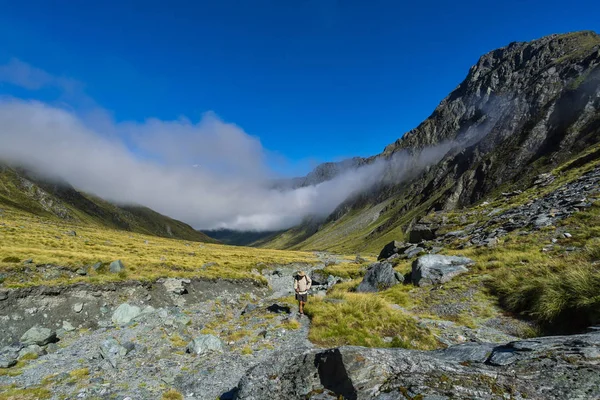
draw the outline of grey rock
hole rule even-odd
[[[82,303],[75,303],[72,307],[72,308],[74,312],[79,313],[83,310],[84,304]]]
[[[244,308],[241,314],[242,315],[248,314],[249,313],[257,309],[258,307],[257,305],[250,303],[248,303]]]
[[[436,351],[437,355],[442,358],[457,363],[471,362],[480,363],[484,363],[488,360],[494,349],[494,345],[490,344],[489,345],[474,343],[466,343],[462,344],[451,346],[444,350]]]
[[[63,321],[62,326],[63,330],[67,332],[71,332],[75,330],[76,328],[68,321]]]
[[[415,247],[405,251],[405,254],[407,259],[411,259],[421,254],[425,253],[425,249],[424,249],[420,247]]]
[[[21,343],[28,345],[36,344],[40,346],[43,346],[53,342],[57,342],[57,336],[56,332],[50,329],[37,326],[34,326],[22,335],[20,339]]]
[[[119,273],[125,270],[125,267],[121,260],[116,260],[112,262],[111,262],[109,266],[109,271],[112,273]]]
[[[33,264],[33,259],[29,258],[31,259],[25,259],[27,260],[23,261],[23,264]]]
[[[410,244],[406,244],[402,242],[396,241],[392,241],[385,246],[381,251],[378,257],[378,260],[383,260],[388,259],[397,254],[402,253],[408,248],[412,246]]]
[[[123,303],[117,308],[113,314],[111,319],[114,324],[118,326],[126,325],[130,322],[135,318],[141,314],[141,309],[136,306],[132,306],[126,303]]]
[[[326,285],[328,281],[329,275],[330,274],[325,273],[323,269],[316,269],[311,272],[310,276],[313,285]]]
[[[8,291],[0,291],[0,301],[7,300],[8,298]]]
[[[18,354],[18,359],[21,359],[31,354],[33,354],[36,356],[40,356],[46,353],[45,349],[43,347],[33,344],[35,345],[30,345],[21,349]]]
[[[600,346],[600,332],[581,335],[537,338],[534,346],[517,342],[498,347],[488,344],[469,343],[431,352],[412,350],[383,348],[379,349],[348,346],[326,350],[316,349],[307,351],[292,358],[285,352],[275,353],[264,362],[248,370],[238,384],[237,400],[312,398],[307,394],[328,393],[331,399],[342,397],[348,399],[391,399],[420,398],[424,399],[473,398],[488,400],[503,398],[503,392],[512,398],[541,400],[576,399],[591,399],[600,398],[600,363],[585,358],[584,354],[593,354]],[[493,389],[488,383],[493,382]]]
[[[98,271],[102,266],[102,263],[100,262],[95,263],[92,267],[92,268],[94,271]]]
[[[426,255],[419,258],[413,262],[411,277],[413,284],[420,286],[440,284],[447,282],[458,275],[468,271],[467,266],[474,264],[474,261],[465,257],[434,255]]]
[[[87,274],[87,270],[84,268],[81,268],[77,269],[76,273],[81,276],[86,276]]]
[[[538,229],[552,225],[552,219],[546,215],[541,215],[537,217],[533,223],[536,229],[537,228]]]
[[[3,347],[0,351],[0,368],[9,368],[15,365],[19,356],[19,352],[23,349],[23,345],[18,343],[7,346]]]
[[[49,344],[45,346],[45,351],[48,353],[55,353],[59,348],[57,344],[55,343],[49,343]]]
[[[357,292],[375,292],[387,289],[403,281],[397,278],[396,273],[391,264],[387,262],[379,262],[370,265],[362,281],[356,289]]]
[[[198,355],[213,352],[223,352],[224,348],[222,341],[216,336],[206,334],[208,335],[200,335],[193,339],[188,345],[186,349],[188,353],[190,353]]]
[[[436,229],[431,226],[422,224],[418,224],[411,228],[408,234],[410,244],[411,243],[419,243],[426,240],[431,240],[435,239],[436,235]]]
[[[517,356],[514,349],[508,348],[503,349],[498,349],[493,352],[488,361],[489,364],[497,366],[503,366],[512,364],[517,361]]]
[[[130,343],[126,346],[121,345],[119,341],[114,338],[108,338],[101,343],[99,347],[99,351],[102,358],[106,360],[111,364],[113,368],[117,368],[124,357],[133,349],[133,345]]]
[[[181,295],[187,293],[187,288],[186,290],[185,284],[189,284],[191,280],[185,279],[171,278],[167,278],[163,283],[163,285],[168,292],[178,295]]]

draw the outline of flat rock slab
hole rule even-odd
[[[600,360],[592,357],[600,347],[600,332],[580,335],[545,337],[499,345],[470,343],[432,352],[412,350],[347,346],[326,350],[312,350],[291,358],[289,354],[275,353],[271,358],[248,371],[238,384],[237,400],[282,399],[302,398],[316,400],[324,393],[331,394],[330,398],[396,400],[408,398],[436,399],[473,398],[488,400],[503,398],[532,399],[600,399]]]

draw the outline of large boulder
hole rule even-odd
[[[431,240],[435,239],[436,235],[436,228],[432,226],[428,225],[421,224],[417,224],[411,228],[408,234],[410,243],[419,243],[425,240]]]
[[[127,324],[140,315],[141,311],[140,307],[130,305],[126,303],[123,303],[116,309],[111,318],[113,323],[118,326],[122,326]]]
[[[221,340],[217,337],[213,335],[206,334],[204,335],[200,335],[193,339],[188,345],[186,349],[188,353],[196,354],[198,355],[206,353],[217,352],[223,352],[223,344]]]
[[[410,244],[406,244],[402,242],[396,241],[392,241],[385,246],[381,251],[378,257],[378,260],[385,260],[391,257],[396,254],[400,254],[412,246]]]
[[[323,271],[325,270],[322,269],[316,269],[311,272],[310,276],[312,283],[312,285],[327,285],[328,281],[329,274]]]
[[[162,283],[168,293],[172,293],[177,295],[181,295],[187,293],[186,285],[190,284],[192,282],[188,279],[168,278]]]
[[[34,326],[22,335],[20,339],[20,342],[25,345],[31,345],[36,344],[42,346],[58,341],[56,332],[50,329],[37,326]]]
[[[580,335],[545,337],[513,342],[500,346],[472,343],[450,347],[444,350],[430,352],[395,348],[371,348],[348,346],[326,350],[318,349],[297,349],[295,357],[286,352],[277,352],[262,363],[248,370],[238,384],[237,400],[316,398],[373,399],[381,400],[422,399],[476,399],[487,400],[507,398],[540,400],[553,399],[600,399],[600,332]],[[328,396],[319,397],[322,392]]]
[[[413,262],[411,277],[413,284],[420,286],[433,285],[447,282],[458,275],[468,271],[467,266],[474,264],[474,261],[465,257],[434,255],[431,254],[420,257]]]
[[[402,275],[395,271],[390,263],[386,262],[378,262],[370,265],[362,281],[356,289],[357,292],[375,292],[387,289],[403,281],[404,279]]]

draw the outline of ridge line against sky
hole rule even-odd
[[[211,110],[225,120],[236,123],[251,135],[259,137],[264,147],[292,161],[291,165],[277,165],[285,175],[303,175],[318,163],[351,157],[374,155],[428,117],[438,103],[463,80],[470,66],[483,54],[514,41],[529,41],[549,34],[588,29],[600,31],[600,3],[593,1],[510,1],[489,5],[473,1],[454,2],[434,1],[409,4],[385,0],[361,1],[311,0],[299,3],[268,0],[238,1],[107,1],[98,4],[25,0],[5,3],[0,18],[0,65],[16,57],[53,75],[86,84],[81,88],[117,121],[177,120],[183,116],[198,122],[204,113]],[[47,102],[57,97],[55,90],[24,91],[5,84],[0,87],[1,94]]]

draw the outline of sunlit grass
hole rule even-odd
[[[311,252],[285,251],[221,245],[162,238],[84,224],[75,225],[64,221],[42,217],[6,207],[0,217],[0,271],[16,272],[7,278],[3,285],[10,287],[37,285],[58,285],[79,282],[101,283],[126,279],[154,280],[160,277],[182,277],[248,279],[265,282],[263,277],[251,272],[273,264],[304,263],[316,263],[317,259]],[[73,272],[82,267],[88,267],[98,262],[109,263],[119,258],[126,266],[126,274],[99,273],[89,268],[87,277],[64,273],[60,276],[48,278],[37,272],[36,265],[50,264],[65,267]],[[22,261],[33,258],[33,264],[24,265]],[[78,236],[71,236],[66,233],[74,229]]]
[[[317,298],[308,303],[306,307],[306,312],[311,319],[311,329],[308,337],[312,342],[322,346],[356,345],[372,347],[387,347],[396,346],[421,349],[430,349],[438,347],[437,341],[429,330],[418,326],[417,320],[397,310],[392,309],[389,303],[374,294],[350,293],[340,294],[335,302]],[[386,336],[396,338],[391,344],[383,340]]]

